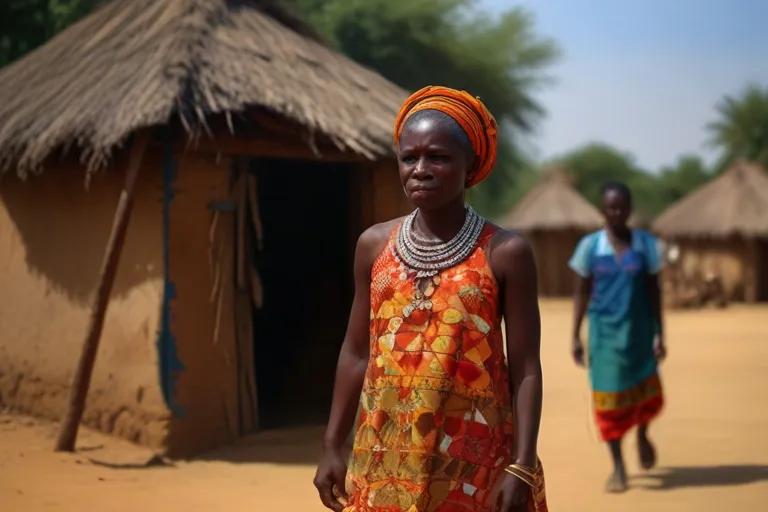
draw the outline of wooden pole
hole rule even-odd
[[[133,202],[133,190],[136,179],[150,136],[150,129],[142,129],[134,135],[134,139],[131,146],[125,184],[120,196],[114,218],[112,230],[106,248],[100,275],[100,279],[90,317],[89,326],[69,393],[67,410],[60,426],[55,447],[56,451],[74,451],[78,429],[83,414],[106,313],[129,223]]]

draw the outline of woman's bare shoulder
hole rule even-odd
[[[532,254],[532,250],[529,243],[522,233],[512,230],[504,229],[493,223],[488,222],[486,223],[494,228],[494,232],[491,239],[490,248],[492,252],[500,251],[506,256],[524,256],[529,253]]]
[[[519,232],[502,228],[491,223],[488,223],[495,228],[495,230],[489,245],[489,257],[492,268],[497,276],[509,276],[514,273],[523,272],[529,272],[535,268],[535,262],[532,247],[524,236]]]
[[[358,239],[357,246],[357,254],[372,262],[385,247],[393,231],[403,218],[403,217],[372,225],[363,232]]]

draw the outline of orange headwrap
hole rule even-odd
[[[402,106],[395,123],[394,131],[395,145],[398,145],[404,124],[409,117],[416,112],[424,110],[435,110],[445,113],[456,121],[467,134],[472,145],[476,159],[474,165],[467,175],[466,184],[467,188],[473,187],[487,178],[494,168],[496,162],[498,145],[497,134],[498,130],[496,121],[479,98],[473,97],[467,92],[439,86],[428,86],[418,91],[409,97]]]

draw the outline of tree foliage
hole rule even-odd
[[[544,72],[559,54],[555,42],[537,35],[530,12],[515,7],[494,17],[478,11],[472,0],[294,0],[294,4],[315,27],[338,49],[356,61],[373,69],[407,90],[414,91],[428,85],[443,85],[466,90],[481,98],[500,123],[500,153],[496,171],[487,182],[473,190],[472,201],[482,212],[494,214],[508,207],[508,193],[515,186],[517,174],[526,167],[525,157],[515,144],[515,133],[520,130],[529,130],[544,112],[532,95],[548,79]]]
[[[659,202],[664,206],[669,205],[681,199],[694,190],[702,186],[712,179],[713,175],[712,170],[708,169],[701,157],[694,155],[684,155],[679,157],[675,165],[662,168],[657,178],[658,184]]]
[[[56,34],[92,10],[102,0],[1,0],[0,5],[0,67],[16,60],[44,43]]]
[[[607,181],[621,181],[626,183],[638,197],[637,188],[646,188],[646,173],[637,166],[632,156],[606,144],[600,143],[590,143],[554,159],[553,163],[563,167],[568,172],[574,174],[577,188],[584,195],[587,200],[596,205],[600,204],[601,194],[601,188]],[[637,207],[642,209],[647,208],[642,198],[636,198]]]
[[[721,151],[721,161],[727,165],[740,158],[756,161],[768,167],[768,88],[752,85],[746,88],[740,96],[725,96],[716,107],[718,118],[707,126],[711,135],[710,144]]]
[[[652,174],[638,166],[631,155],[605,144],[593,143],[577,149],[553,161],[575,175],[578,190],[592,203],[598,207],[601,199],[600,191],[603,184],[609,181],[622,181],[632,190],[636,210],[647,215],[655,215],[674,202],[691,192],[711,179],[712,174],[699,157],[691,155],[682,156],[674,165],[662,168],[658,173]]]
[[[555,43],[536,34],[531,13],[516,7],[493,17],[479,10],[472,0],[283,0],[290,3],[320,31],[332,45],[356,61],[373,69],[404,88],[412,91],[430,84],[439,84],[467,90],[483,99],[500,123],[500,151],[497,170],[487,182],[473,191],[472,201],[485,213],[496,213],[507,206],[510,192],[515,188],[517,174],[527,166],[523,153],[515,144],[515,133],[520,130],[529,130],[544,112],[532,95],[547,78],[543,71],[553,62],[558,53]],[[3,0],[0,4],[0,66],[9,63],[42,44],[64,28],[93,9],[102,0]]]
[[[515,7],[493,17],[478,9],[473,0],[283,0],[290,4],[322,33],[332,46],[360,63],[373,69],[411,92],[428,84],[439,84],[467,90],[483,99],[500,123],[500,151],[497,169],[487,182],[474,189],[470,198],[478,209],[487,215],[501,214],[532,187],[538,178],[537,167],[517,145],[517,135],[531,129],[544,113],[534,96],[536,91],[550,80],[546,72],[559,54],[556,43],[537,34],[530,12]],[[594,204],[599,204],[599,188],[607,180],[622,180],[633,189],[637,208],[647,215],[655,214],[709,180],[714,174],[697,155],[684,155],[674,164],[652,174],[639,167],[631,155],[605,144],[592,143],[554,159],[576,175],[579,190]],[[756,160],[768,166],[768,89],[753,84],[737,96],[726,96],[716,107],[717,118],[709,125],[710,144],[722,151],[714,171],[720,171],[737,158]],[[102,0],[1,0],[0,5],[0,66],[6,65],[39,46],[97,6]]]

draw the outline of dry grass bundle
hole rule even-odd
[[[164,124],[177,114],[190,131],[209,115],[238,112],[250,107],[266,108],[310,129],[329,136],[338,147],[372,158],[392,151],[391,128],[400,105],[407,93],[378,74],[329,49],[308,26],[273,0],[116,0],[105,5],[24,58],[0,71],[0,168],[4,171],[15,165],[22,178],[28,170],[36,170],[53,150],[77,146],[90,170],[104,166],[112,151],[139,127]]]
[[[521,199],[508,215],[499,222],[503,227],[523,231],[576,229],[586,231],[597,229],[603,225],[603,220],[599,211],[591,204],[574,188],[572,176],[557,168],[545,170],[539,183]]]
[[[693,238],[724,238],[736,235],[747,237],[768,237],[768,176],[759,164],[739,161],[720,176],[671,206],[653,222],[653,229],[661,235],[668,238],[688,237]]]

